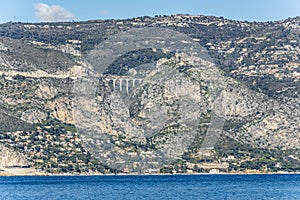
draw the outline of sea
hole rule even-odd
[[[35,199],[56,200],[68,200],[81,199],[86,200],[91,199],[134,200],[151,200],[162,199],[171,200],[175,199],[182,200],[186,199],[191,200],[203,199],[207,200],[212,199],[223,200],[221,199],[246,200],[273,199],[300,200],[300,175],[279,175],[274,175],[144,175],[129,175],[123,176],[119,175],[111,176],[38,176],[16,177],[0,177],[0,200],[19,200]]]

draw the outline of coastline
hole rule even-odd
[[[13,174],[5,172],[0,172],[0,177],[18,177],[22,176],[35,177],[41,176],[41,177],[45,176],[60,177],[66,176],[64,177],[71,176],[100,176],[143,176],[187,176],[192,175],[190,176],[197,175],[300,175],[300,172],[291,172],[282,171],[278,172],[256,172],[250,173],[252,172],[234,172],[222,173],[224,172],[216,173],[177,173],[173,174],[169,173],[123,173],[112,174],[114,173],[109,174],[95,173],[77,174],[65,173],[61,174],[41,173],[24,174],[24,173],[17,174]]]

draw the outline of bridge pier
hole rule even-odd
[[[129,83],[130,79],[126,79],[126,93],[129,94]]]

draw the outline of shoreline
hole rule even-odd
[[[54,177],[66,177],[71,176],[75,177],[94,176],[122,176],[184,176],[205,175],[300,175],[300,172],[287,172],[281,171],[283,172],[264,172],[258,173],[260,172],[254,173],[237,172],[227,173],[178,173],[174,174],[168,173],[151,173],[153,174],[145,173],[128,173],[108,174],[97,173],[85,174],[48,174],[41,173],[33,174],[17,174],[1,173],[0,171],[0,177],[27,177],[25,176],[32,177],[47,177],[45,176]]]

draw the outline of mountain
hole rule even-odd
[[[3,171],[13,168],[30,168],[39,173],[87,173],[184,173],[207,172],[276,172],[281,171],[298,172],[300,168],[300,126],[299,104],[300,54],[300,17],[274,22],[258,22],[236,21],[216,17],[206,16],[174,15],[170,16],[142,17],[124,20],[98,20],[83,22],[45,23],[8,23],[0,25],[0,142],[3,146],[0,152],[3,158],[9,152],[13,160],[1,159],[0,166]]]

